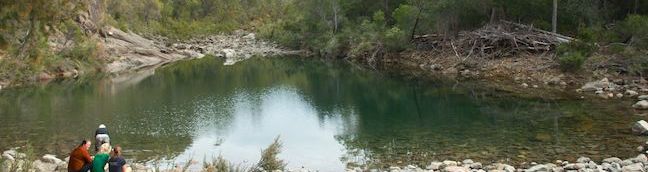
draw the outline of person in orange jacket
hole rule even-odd
[[[88,140],[83,140],[80,145],[76,148],[70,153],[70,157],[68,165],[68,172],[85,172],[89,171],[92,167],[92,158],[89,153],[88,150],[91,146],[91,142]]]

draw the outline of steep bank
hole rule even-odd
[[[207,36],[185,40],[172,40],[162,37],[154,36],[152,40],[131,31],[126,31],[110,26],[99,27],[92,22],[86,13],[81,13],[76,20],[76,24],[84,33],[83,39],[91,40],[94,53],[90,54],[85,54],[97,59],[93,67],[85,67],[77,61],[63,58],[63,63],[56,64],[41,71],[36,71],[35,75],[29,75],[22,77],[0,78],[0,89],[13,86],[26,85],[36,82],[48,82],[52,80],[74,78],[89,74],[100,73],[112,75],[122,75],[126,73],[147,69],[153,69],[177,61],[212,56],[226,59],[225,65],[231,65],[254,56],[262,57],[285,54],[295,54],[300,52],[286,50],[271,42],[257,39],[254,33],[245,32],[240,30],[230,34],[223,34]],[[71,41],[68,35],[58,30],[52,30],[53,34],[48,37],[48,47],[51,52],[63,52],[71,49]],[[0,61],[5,56],[0,51]]]

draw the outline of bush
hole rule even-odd
[[[561,56],[569,54],[574,52],[578,52],[582,55],[586,57],[592,56],[597,49],[597,48],[593,43],[582,41],[573,41],[571,42],[566,44],[562,44],[557,47],[557,52],[558,56]]]
[[[627,36],[631,37],[630,44],[639,48],[644,49],[648,49],[648,16],[638,15],[629,15],[622,23],[622,29],[621,29]]]
[[[402,51],[406,49],[410,46],[409,41],[409,39],[407,33],[397,27],[393,27],[393,28],[387,30],[384,34],[385,39],[384,40],[384,44],[387,50],[387,51],[394,52],[398,52]]]
[[[647,74],[648,74],[648,56],[646,53],[639,50],[633,47],[626,47],[624,51],[620,54],[621,56],[621,64],[625,71],[632,75],[636,75],[643,76]]]
[[[584,63],[587,58],[588,57],[584,55],[580,52],[576,51],[577,52],[571,52],[563,55],[558,58],[560,66],[563,71],[576,71],[580,69]]]

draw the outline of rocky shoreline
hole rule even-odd
[[[117,74],[158,67],[170,63],[181,60],[194,59],[202,58],[208,55],[226,59],[224,65],[232,65],[240,61],[256,56],[264,57],[277,55],[296,54],[300,51],[291,51],[284,49],[273,43],[257,39],[254,33],[250,33],[240,30],[228,35],[215,35],[192,39],[185,41],[171,41],[167,38],[161,37],[156,37],[150,40],[131,32],[126,33],[115,28],[108,28],[105,38],[108,53],[111,58],[111,62],[107,63],[104,70],[108,73],[113,74]]]
[[[648,171],[648,159],[647,155],[648,142],[637,148],[642,152],[635,157],[624,159],[613,157],[606,158],[599,162],[594,161],[587,157],[579,157],[575,162],[571,162],[564,160],[555,160],[554,162],[540,163],[534,162],[526,163],[516,166],[504,163],[488,163],[476,162],[470,159],[459,161],[447,160],[430,162],[426,167],[421,167],[414,165],[409,165],[402,167],[392,166],[386,169],[364,168],[357,167],[347,169],[346,172],[363,172],[367,171],[374,172],[386,171],[393,172],[479,172],[483,171],[502,172],[554,172],[577,171],[606,171],[641,172]],[[20,148],[15,148],[2,152],[2,162],[0,170],[5,171],[31,171],[38,172],[67,171],[67,164],[69,157],[62,159],[57,158],[56,155],[46,154],[38,158],[31,157],[27,154],[19,152]],[[195,170],[191,169],[187,170],[182,168],[177,165],[174,169],[162,170],[139,163],[129,163],[129,167],[135,172],[175,171],[206,171],[205,169]],[[320,171],[318,170],[313,170],[302,167],[298,169],[288,169],[283,171],[290,172],[299,172]]]

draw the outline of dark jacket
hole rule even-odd
[[[108,135],[108,131],[107,128],[98,128],[95,133],[95,136],[99,134],[104,134]]]

